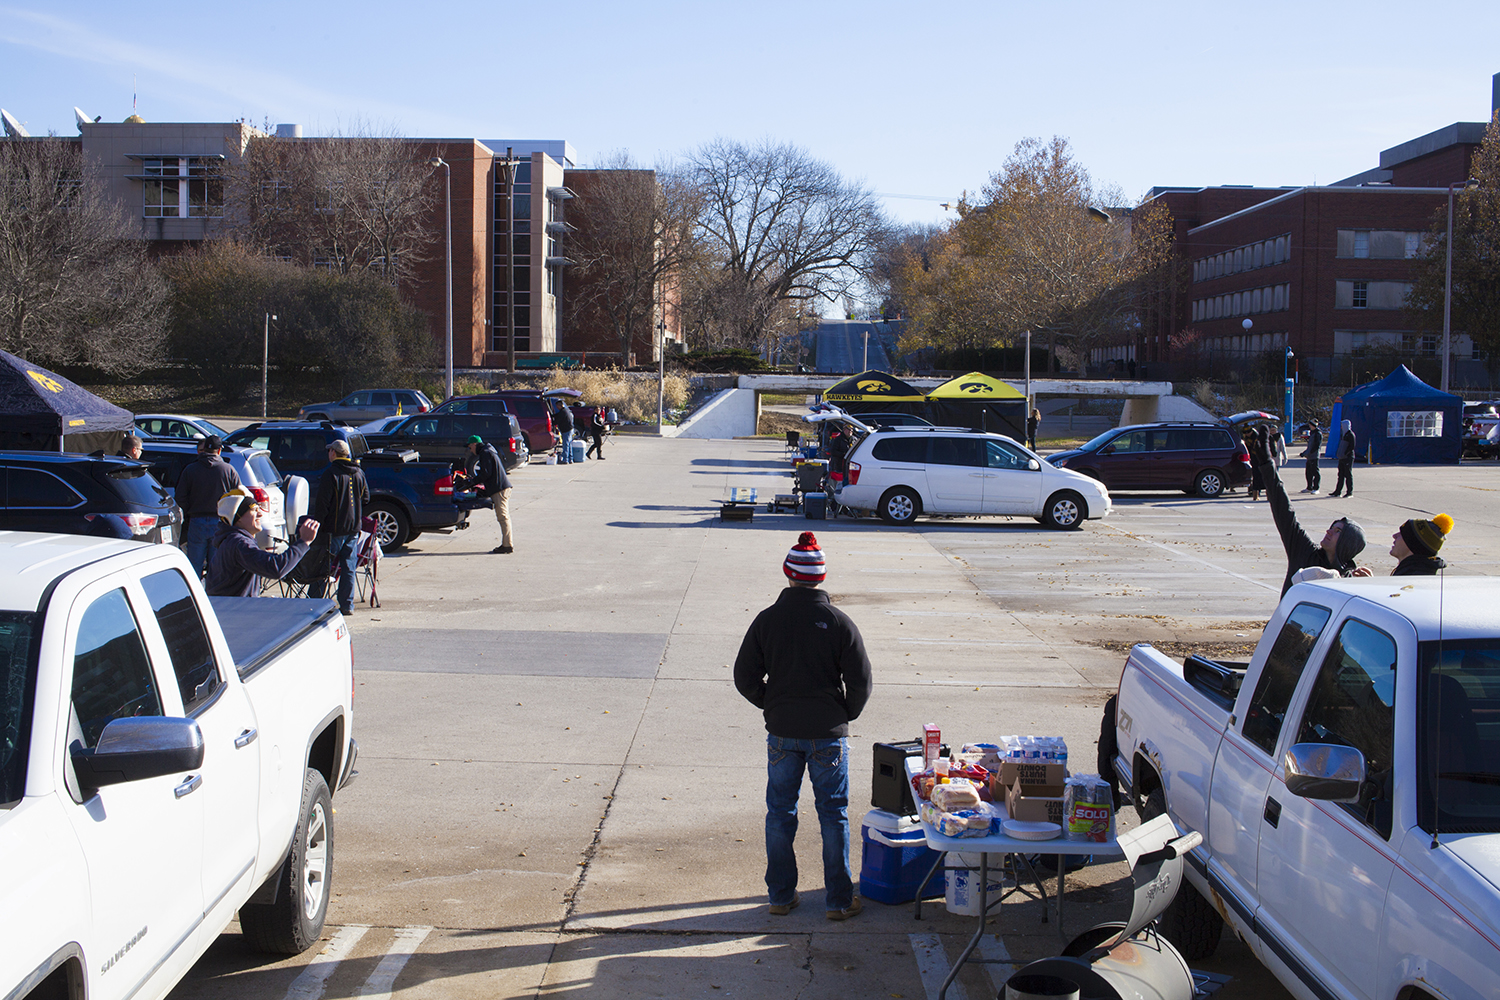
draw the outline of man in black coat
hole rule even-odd
[[[512,485],[505,471],[503,463],[497,451],[492,445],[485,443],[479,435],[471,435],[467,445],[466,475],[476,484],[478,494],[492,499],[496,518],[502,533],[501,544],[491,550],[491,554],[509,554],[513,552],[512,524],[508,506]]]
[[[765,826],[767,865],[765,877],[772,915],[785,915],[799,904],[794,838],[797,826],[797,806],[804,770],[811,778],[821,833],[826,917],[840,922],[860,913],[863,905],[854,893],[849,862],[847,724],[861,714],[872,689],[871,667],[858,629],[818,586],[826,579],[825,558],[812,532],[803,532],[782,566],[789,583],[772,606],[760,612],[746,633],[734,666],[735,688],[763,713],[768,736],[767,816]]]
[[[217,434],[198,441],[198,460],[185,468],[179,476],[175,489],[175,500],[186,516],[181,545],[195,572],[202,576],[207,570],[214,538],[219,525],[218,504],[223,495],[242,486],[239,476],[231,466],[221,458],[222,440]]]
[[[558,460],[560,464],[567,464],[572,462],[572,442],[574,434],[575,424],[574,415],[571,408],[564,403],[558,407],[557,411],[554,415],[554,420],[561,438],[561,453]]]
[[[1341,425],[1341,434],[1336,455],[1338,474],[1335,489],[1329,496],[1338,497],[1343,490],[1346,497],[1352,495],[1352,467],[1355,456],[1356,439],[1350,420],[1342,420]]]
[[[330,565],[339,569],[339,576],[336,595],[342,613],[346,616],[352,615],[353,590],[358,558],[358,539],[363,519],[363,509],[370,496],[363,470],[351,460],[348,443],[342,439],[333,439],[326,448],[330,464],[321,477],[314,508],[315,517],[322,523],[328,537]],[[309,597],[322,598],[326,593],[327,582],[326,578],[317,580],[309,586]]]
[[[1306,487],[1300,492],[1307,493],[1316,493],[1320,490],[1321,480],[1319,460],[1323,437],[1321,430],[1316,420],[1312,420],[1309,424],[1307,446],[1304,454]]]
[[[1362,526],[1346,517],[1334,520],[1319,543],[1315,543],[1300,526],[1278,474],[1269,440],[1269,429],[1261,426],[1247,436],[1252,462],[1262,477],[1275,524],[1287,555],[1288,568],[1281,592],[1283,596],[1294,582],[1294,576],[1303,569],[1316,568],[1330,571],[1344,577],[1356,575],[1355,559],[1366,545]]]

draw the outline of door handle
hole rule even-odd
[[[1281,806],[1279,802],[1273,798],[1267,798],[1264,811],[1264,820],[1274,828],[1277,828],[1281,811]]]
[[[235,738],[234,743],[236,749],[241,749],[253,743],[258,738],[258,729],[250,728],[245,730]]]
[[[191,775],[174,789],[174,794],[177,799],[180,799],[191,793],[201,786],[202,782],[201,775]]]

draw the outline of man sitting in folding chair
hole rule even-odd
[[[209,596],[260,596],[261,578],[280,579],[289,575],[302,559],[319,530],[318,522],[310,518],[303,518],[289,548],[279,553],[262,550],[256,542],[264,510],[248,490],[238,486],[220,499],[217,509],[221,525],[214,539],[214,545],[204,586]]]

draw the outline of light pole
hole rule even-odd
[[[1469,179],[1463,182],[1449,183],[1448,188],[1447,241],[1446,252],[1445,284],[1441,373],[1441,390],[1446,393],[1449,389],[1449,378],[1451,335],[1451,279],[1453,252],[1454,195],[1456,190],[1468,188],[1477,184],[1475,180]]]
[[[664,420],[664,363],[666,334],[665,329],[665,306],[663,302],[663,313],[658,325],[658,345],[659,367],[657,421],[657,435],[661,436],[663,432]]]
[[[445,400],[453,397],[453,274],[451,192],[451,166],[439,156],[434,156],[427,162],[434,168],[440,166],[444,169],[445,181],[446,296],[445,367]]]
[[[271,320],[279,318],[274,314],[267,312],[265,318],[263,345],[262,392],[262,412],[261,416],[263,420],[267,417],[267,383],[269,348],[269,324]]]
[[[1289,345],[1285,348],[1284,359],[1284,410],[1285,416],[1283,430],[1283,437],[1286,444],[1291,446],[1293,438],[1293,423],[1294,401],[1295,370],[1289,374],[1288,370],[1292,360],[1295,356]]]

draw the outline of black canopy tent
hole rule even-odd
[[[925,415],[926,398],[923,392],[891,374],[874,370],[869,370],[842,380],[823,392],[823,400],[836,406],[851,414],[880,412]]]
[[[927,396],[927,417],[938,425],[970,427],[977,430],[1003,433],[1024,443],[1026,427],[1026,401],[1023,393],[1007,383],[979,372],[973,372],[953,379],[935,388]]]
[[[0,449],[66,451],[85,453],[102,450],[109,454],[118,452],[125,434],[133,430],[133,415],[56,374],[0,349]]]

